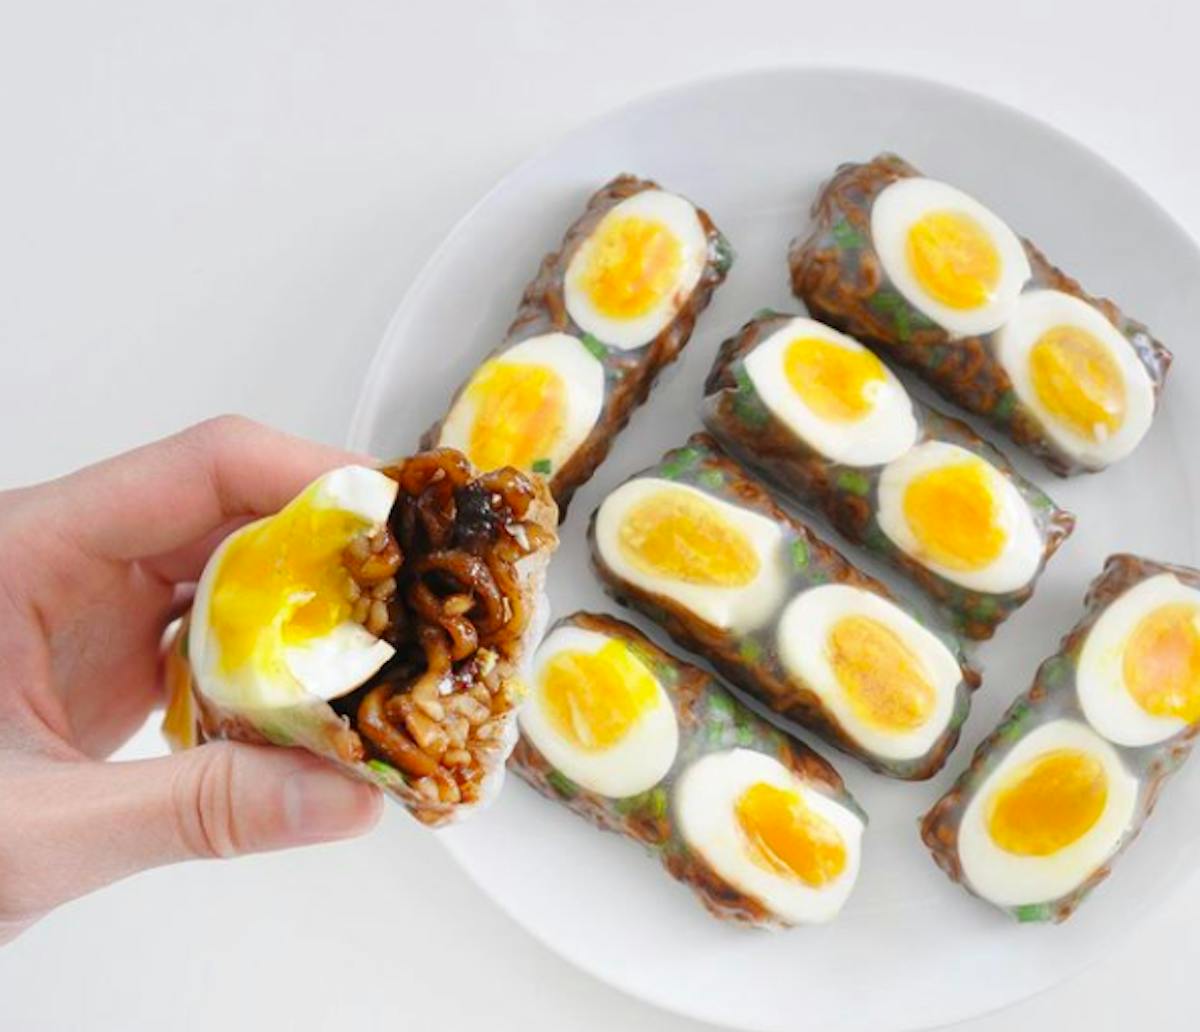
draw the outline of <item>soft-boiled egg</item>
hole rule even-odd
[[[315,481],[280,512],[247,525],[227,537],[207,563],[197,587],[190,621],[188,656],[201,691],[215,702],[249,708],[287,706],[317,697],[328,700],[352,691],[377,671],[393,655],[393,648],[352,619],[352,581],[342,557],[352,540],[386,525],[399,486],[381,472],[356,465],[334,470]]]
[[[1200,591],[1181,583],[1173,574],[1165,573],[1150,577],[1131,588],[1110,603],[1091,628],[1081,650],[1076,671],[1076,685],[1079,701],[1090,724],[1108,740],[1123,746],[1145,746],[1171,738],[1200,719]]]
[[[1036,415],[1052,442],[1083,465],[1104,466],[1129,454],[1149,429],[1155,405],[1153,383],[1130,341],[1096,308],[1078,297],[1055,290],[1034,290],[1017,299],[1010,318],[997,335],[996,354],[1012,382],[1017,398]]]
[[[582,787],[610,798],[622,798],[642,792],[657,784],[673,765],[680,738],[675,713],[667,694],[652,671],[622,638],[568,625],[553,630],[540,645],[534,658],[530,695],[518,715],[522,732],[553,766]]]
[[[638,477],[620,486],[605,499],[595,517],[595,543],[600,557],[616,575],[649,592],[675,601],[715,628],[743,631],[753,629],[769,616],[779,602],[786,584],[782,529],[772,520],[685,484],[654,477]]]
[[[1031,582],[1039,569],[1043,549],[1033,514],[1014,484],[989,462],[965,448],[940,441],[926,441],[884,468],[878,486],[878,522],[885,535],[901,550],[938,575],[972,590],[997,594],[1016,590]]]
[[[682,197],[656,188],[635,193],[609,210],[572,256],[565,274],[564,297],[568,313],[577,325],[603,342],[621,350],[637,349],[652,340],[673,320],[698,283],[708,257],[708,238],[695,207]]]
[[[965,879],[978,894],[1003,907],[1051,902],[1081,886],[1116,852],[1132,824],[1139,788],[1138,780],[1125,767],[1116,749],[1085,724],[1062,718],[1043,725],[1022,738],[987,777],[966,808],[959,831],[958,849]]]
[[[563,465],[590,434],[601,414],[606,380],[603,366],[575,336],[557,332],[526,339],[482,364],[465,387],[442,426],[438,444],[462,451],[477,468],[485,471],[507,466],[551,475]]]
[[[846,733],[867,751],[893,760],[922,757],[945,731],[953,715],[962,672],[953,653],[942,641],[892,602],[872,592],[848,585],[829,584],[807,589],[788,603],[780,620],[777,637],[780,660],[786,670],[815,692]]]
[[[795,318],[760,342],[744,361],[746,373],[765,406],[792,431],[816,451],[832,461],[854,466],[867,466],[885,463],[904,453],[915,443],[918,430],[910,397],[895,375],[870,351],[856,341],[812,319]]]
[[[921,177],[899,179],[880,192],[871,209],[871,234],[885,273],[899,291],[914,306],[953,337],[989,333],[1004,323],[1032,271],[1020,239],[1000,218],[969,195],[945,183]]]
[[[858,814],[806,784],[776,758],[751,750],[739,748],[705,755],[683,771],[674,791],[674,810],[680,835],[727,883],[756,900],[786,924],[818,923],[830,920],[839,912],[853,888],[860,864],[863,821]]]

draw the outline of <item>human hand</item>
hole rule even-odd
[[[209,554],[224,536],[249,519],[278,510],[318,474],[356,457],[274,431],[238,417],[222,417],[47,484],[0,493],[0,944],[59,904],[144,868],[192,858],[225,857],[352,836],[373,827],[382,806],[378,790],[350,780],[322,761],[302,751],[216,742],[175,756],[135,762],[100,762],[137,729],[161,698],[161,640],[165,626],[184,606]]]

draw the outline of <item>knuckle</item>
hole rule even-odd
[[[233,797],[236,752],[230,743],[218,742],[207,745],[191,753],[191,762],[183,765],[176,779],[173,793],[174,813],[179,837],[189,852],[200,858],[229,858],[243,851],[238,832]]]
[[[243,415],[227,413],[208,418],[184,431],[185,437],[189,437],[204,450],[221,450],[243,440],[256,429],[258,424]]]

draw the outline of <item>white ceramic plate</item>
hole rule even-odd
[[[1146,909],[1162,905],[1200,863],[1200,759],[1169,783],[1157,812],[1110,878],[1063,927],[1020,926],[968,896],[937,870],[918,839],[916,823],[1079,613],[1084,588],[1110,551],[1131,550],[1182,562],[1195,562],[1199,465],[1187,452],[1200,440],[1200,356],[1192,356],[1191,339],[1200,323],[1200,254],[1186,235],[1139,189],[1089,151],[1027,116],[970,94],[927,82],[873,73],[793,68],[700,82],[634,104],[574,132],[510,174],[468,214],[437,251],[398,309],[372,367],[354,423],[350,444],[378,455],[407,452],[444,408],[456,384],[503,335],[525,283],[597,186],[620,170],[654,178],[706,208],[729,237],[739,258],[680,361],[665,377],[592,481],[575,498],[552,571],[550,598],[559,615],[583,607],[614,611],[587,568],[584,538],[587,518],[606,491],[696,429],[701,385],[719,342],[761,306],[797,310],[787,286],[785,253],[819,185],[838,163],[893,148],[922,169],[980,196],[1094,292],[1113,296],[1175,348],[1177,359],[1156,425],[1132,459],[1099,476],[1059,483],[1026,460],[1020,465],[1079,517],[1079,528],[1049,569],[1034,598],[981,652],[986,677],[958,750],[939,779],[921,785],[888,781],[819,743],[870,815],[861,879],[843,914],[830,926],[772,934],[723,927],[630,842],[600,832],[513,780],[494,809],[443,835],[449,852],[503,909],[559,954],[614,986],[675,1011],[746,1029],[900,1030],[940,1024],[1003,1006],[1054,985],[1120,943],[1121,935]]]

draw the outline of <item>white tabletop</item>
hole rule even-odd
[[[746,0],[555,2],[492,0],[472,12],[443,4],[369,0],[341,4],[263,0],[196,3],[42,0],[0,13],[0,421],[4,442],[0,487],[45,478],[219,411],[239,411],[312,437],[341,442],[369,359],[398,300],[442,235],[504,171],[576,123],[648,91],[698,76],[774,63],[845,64],[905,71],[966,86],[1035,113],[1090,146],[1138,181],[1195,235],[1200,235],[1195,40],[1200,29],[1197,5],[1139,0],[1114,21],[1098,2],[974,4],[865,0],[846,5]],[[0,954],[0,1028],[17,1030],[384,1027],[455,1029],[486,1019],[489,1032],[573,1029],[671,1030],[700,1027],[621,996],[561,962],[502,915],[445,859],[434,839],[393,811],[369,840],[289,854],[157,871],[62,909]],[[1196,879],[1092,969],[1046,995],[962,1027],[977,1031],[1190,1026],[1200,886]],[[130,755],[162,749],[150,728],[132,743]],[[779,126],[803,147],[803,125]],[[387,887],[367,898],[361,885]]]

